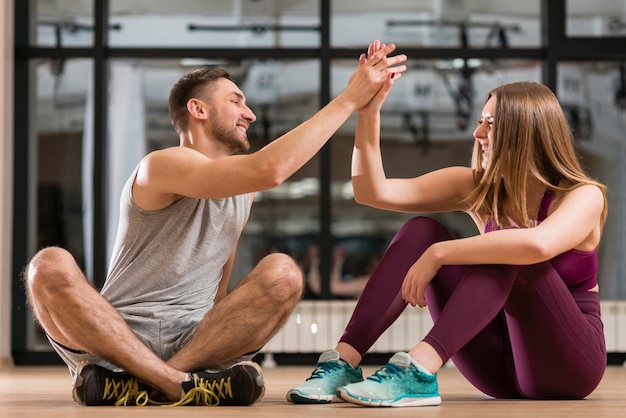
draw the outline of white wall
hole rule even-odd
[[[0,54],[1,58],[0,65],[0,196],[2,196],[2,204],[0,208],[0,368],[5,367],[12,364],[11,353],[11,284],[12,244],[13,160],[13,108],[12,104],[13,98],[13,5],[11,0],[0,0]]]

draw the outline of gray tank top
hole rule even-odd
[[[136,173],[136,169],[123,188],[120,205],[120,219],[108,275],[101,292],[123,316],[136,316],[161,320],[173,320],[182,318],[199,321],[212,306],[222,274],[222,269],[235,247],[249,213],[250,196],[246,194],[222,199],[200,199],[185,197],[165,209],[153,211],[144,211],[136,205],[132,196],[132,187]]]

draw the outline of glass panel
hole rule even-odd
[[[93,0],[83,0],[79,1],[71,0],[35,0],[31,2],[34,12],[36,27],[36,31],[31,42],[40,47],[85,47],[93,45],[93,30],[94,26],[93,11]]]
[[[209,63],[183,59],[179,60],[147,60],[137,61],[115,60],[111,62],[109,141],[109,170],[111,174],[109,194],[109,246],[112,246],[118,218],[117,209],[121,188],[137,163],[146,152],[179,144],[179,139],[169,121],[167,102],[170,89],[182,75],[202,66],[212,65],[226,68],[245,94],[247,103],[258,118],[248,131],[251,147],[250,152],[254,152],[313,115],[319,108],[319,62],[315,60],[248,60],[239,62],[223,60],[213,60]],[[238,247],[237,260],[232,275],[234,284],[251,270],[262,257],[277,250],[289,253],[298,260],[302,259],[309,245],[319,234],[318,184],[319,174],[319,160],[317,156],[280,186],[271,190],[257,193],[252,211]],[[131,120],[126,117],[130,109],[139,116]]]
[[[250,218],[246,226],[238,253],[240,260],[240,274],[232,276],[235,280],[247,273],[266,255],[273,252],[282,252],[290,255],[300,264],[304,271],[308,271],[312,267],[311,252],[319,239],[319,194],[320,162],[318,154],[301,169],[281,185],[276,188],[257,194]],[[305,294],[306,298],[315,297],[309,285]],[[293,115],[295,119],[288,117],[292,123],[297,123],[299,116]],[[307,118],[314,113],[306,113]],[[310,99],[317,101],[317,97]]]
[[[36,204],[30,209],[34,212],[32,218],[34,223],[31,227],[35,232],[30,235],[30,248],[34,251],[42,247],[55,245],[63,247],[72,253],[81,268],[85,268],[85,245],[83,208],[89,195],[84,192],[83,179],[92,178],[84,175],[83,155],[86,136],[84,127],[85,117],[91,111],[88,92],[91,84],[92,61],[84,59],[65,60],[62,64],[48,60],[42,60],[32,65],[36,82],[34,96],[35,100],[31,101],[36,117],[31,121],[32,137],[30,144],[32,162],[34,173],[30,187],[33,198]],[[46,337],[37,330],[31,336],[34,348],[48,345]],[[51,68],[62,68],[57,72]]]
[[[254,1],[244,0],[216,0],[209,2],[183,0],[174,2],[146,0],[136,0],[132,2],[125,0],[110,0],[110,23],[112,29],[109,33],[109,45],[114,46],[144,46],[157,45],[161,47],[174,46],[205,48],[218,47],[239,48],[258,47],[265,48],[288,47],[318,47],[320,43],[319,30],[319,2],[287,2],[267,0]]]
[[[566,36],[591,36],[595,37],[618,36],[626,36],[626,0],[601,0],[597,1],[577,0],[566,0]]]
[[[337,47],[362,47],[364,42],[380,39],[388,43],[392,42],[404,47],[470,47],[474,48],[491,47],[535,47],[541,45],[540,32],[540,0],[535,0],[522,2],[479,0],[428,0],[414,1],[398,0],[381,2],[377,1],[349,2],[334,0],[332,4],[331,29],[331,45]]]
[[[279,187],[256,194],[255,203],[238,250],[240,274],[233,274],[233,280],[248,273],[261,258],[271,252],[278,251],[288,253],[299,262],[305,262],[309,246],[319,238],[319,189],[320,167],[319,155],[318,154]],[[297,126],[317,112],[320,108],[319,95],[320,66],[318,60],[298,60],[282,61],[270,60],[247,63],[247,70],[242,73],[241,87],[257,117],[257,121],[251,127],[250,133],[254,151]]]
[[[404,178],[417,176],[446,166],[469,165],[473,143],[473,130],[487,91],[496,86],[507,82],[525,80],[539,81],[541,71],[538,62],[515,60],[500,60],[496,62],[474,62],[473,72],[463,71],[463,65],[453,61],[412,61],[409,69],[393,88],[383,107],[381,118],[382,154],[387,176]],[[343,128],[332,143],[333,178],[332,189],[333,204],[332,231],[337,244],[338,260],[343,256],[344,262],[340,275],[336,275],[335,296],[356,297],[364,280],[357,277],[367,277],[372,264],[386,247],[402,224],[415,215],[374,209],[354,203],[350,174],[350,165],[356,120],[354,116]],[[469,216],[461,213],[427,214],[436,218],[445,225],[457,236],[470,236],[478,232]],[[333,94],[338,94],[354,66],[352,61],[337,60],[333,63],[332,74]]]
[[[607,197],[609,206],[607,225],[614,225],[605,229],[603,241],[600,250],[600,268],[599,277],[601,297],[605,299],[625,298],[626,290],[620,271],[624,271],[624,257],[615,257],[614,254],[623,254],[626,249],[626,222],[623,204],[626,200],[626,190],[623,186],[626,182],[626,143],[623,138],[626,127],[626,63],[586,62],[583,63],[560,63],[558,71],[558,83],[557,94],[569,120],[581,155],[583,164],[590,175],[607,185],[609,192]]]
[[[52,245],[61,245],[73,253],[80,265],[84,267],[83,259],[82,210],[83,201],[82,180],[83,176],[82,157],[85,116],[88,111],[88,91],[91,85],[92,61],[85,59],[70,59],[59,65],[44,59],[36,64],[36,94],[37,100],[34,104],[37,116],[33,129],[36,133],[36,143],[32,148],[37,150],[37,180],[38,196],[37,247]],[[50,69],[55,66],[60,66],[62,70],[59,74]]]

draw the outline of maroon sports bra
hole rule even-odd
[[[560,254],[549,260],[566,285],[571,290],[582,290],[584,291],[592,289],[598,284],[597,279],[598,263],[597,250],[587,251],[572,249]],[[548,188],[543,195],[537,219],[537,224],[546,219],[550,205],[554,196],[554,191]],[[490,219],[485,226],[485,233],[501,229],[494,221]],[[509,228],[517,228],[515,227],[506,227]]]

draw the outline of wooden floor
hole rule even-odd
[[[295,405],[284,401],[286,391],[306,378],[311,373],[312,367],[279,366],[265,369],[264,374],[267,387],[265,397],[258,403],[249,407],[219,407],[219,417],[239,417],[248,416],[277,418],[282,417],[364,417],[385,415],[396,417],[535,417],[539,418],[560,417],[594,417],[623,418],[626,414],[626,368],[617,366],[608,367],[603,381],[594,393],[583,401],[515,401],[489,399],[470,386],[455,368],[444,368],[438,373],[442,404],[436,407],[406,408],[366,408],[344,403],[337,403],[326,405]],[[215,416],[216,408],[186,407],[169,408],[165,407],[86,407],[75,404],[72,400],[70,392],[71,383],[67,369],[60,367],[19,367],[0,370],[0,417],[5,418],[23,416],[33,418],[81,417],[85,416],[96,418],[123,417],[156,417]],[[374,371],[376,367],[363,367],[368,374]]]

